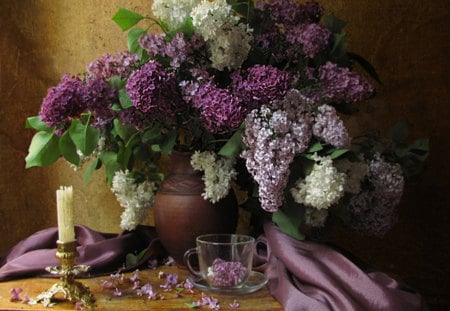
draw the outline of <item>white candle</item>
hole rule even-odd
[[[57,209],[59,241],[64,243],[66,242],[70,242],[75,240],[74,220],[73,202],[73,191],[72,186],[68,187],[60,187],[60,189],[56,191],[57,199]]]

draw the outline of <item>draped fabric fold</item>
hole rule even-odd
[[[278,300],[286,311],[357,310],[376,311],[427,310],[425,303],[420,295],[384,273],[377,271],[365,271],[341,253],[326,245],[307,241],[298,241],[281,232],[274,224],[269,223],[264,226],[265,233],[256,239],[254,266],[256,270],[263,271],[269,280],[268,285],[271,295]],[[159,242],[155,228],[146,226],[139,226],[136,230],[119,234],[107,234],[98,232],[83,226],[75,226],[78,245],[77,250],[79,254],[77,264],[91,266],[90,276],[102,275],[122,271],[131,271],[147,264],[150,258],[162,258],[167,255]],[[0,281],[18,278],[37,276],[50,276],[44,271],[45,267],[58,265],[56,253],[57,228],[50,228],[37,232],[20,242],[0,259]],[[140,252],[146,248],[145,255],[134,265],[124,268],[126,254]]]
[[[274,224],[269,223],[264,226],[265,233],[256,240],[255,261],[256,269],[263,271],[268,278],[268,285],[270,292],[282,305],[286,311],[312,310],[316,311],[325,310],[393,310],[400,311],[423,310],[427,309],[420,295],[384,273],[376,271],[365,272],[341,253],[326,245],[307,241],[298,241],[281,232]]]
[[[159,257],[164,255],[164,250],[160,244],[154,227],[138,226],[136,230],[119,234],[101,233],[80,225],[76,225],[75,228],[78,246],[77,245],[78,257],[76,263],[80,265],[89,265],[91,268],[88,276],[102,275],[116,272],[120,270],[129,271],[146,263],[152,256]],[[36,276],[50,276],[44,269],[49,266],[56,266],[60,264],[56,258],[56,242],[58,238],[58,233],[57,228],[49,228],[37,232],[20,242],[9,251],[4,256],[0,257],[0,281],[4,281],[9,279]],[[147,251],[140,261],[130,266],[122,268],[126,261],[126,254],[139,252],[147,248]]]

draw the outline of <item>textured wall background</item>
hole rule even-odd
[[[325,0],[321,2],[327,10],[348,21],[349,48],[365,57],[375,65],[383,81],[383,85],[378,87],[378,96],[368,103],[361,104],[361,113],[357,119],[348,120],[354,133],[373,127],[381,128],[385,132],[399,120],[405,120],[410,124],[412,137],[430,137],[432,144],[432,152],[425,173],[408,185],[401,207],[401,222],[383,239],[371,239],[351,236],[345,229],[336,228],[335,242],[377,267],[399,277],[422,292],[436,310],[450,308],[450,234],[448,226],[450,216],[449,181],[450,173],[448,161],[450,146],[448,135],[450,131],[449,102],[450,8],[447,0],[434,0],[425,2],[420,0],[343,0],[339,1]],[[121,209],[104,182],[104,176],[100,171],[87,186],[83,181],[82,172],[73,172],[64,161],[48,168],[24,169],[24,160],[33,132],[24,128],[25,118],[38,113],[41,101],[49,87],[57,84],[63,73],[79,74],[91,60],[107,52],[113,53],[126,48],[125,36],[110,19],[120,6],[144,13],[150,12],[151,1],[143,0],[28,0],[14,1],[0,0],[0,186],[0,252],[4,251],[33,232],[56,224],[55,190],[61,185],[74,185],[77,221],[100,231],[118,232]]]

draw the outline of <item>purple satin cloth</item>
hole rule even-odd
[[[164,251],[160,243],[154,228],[145,226],[139,226],[136,230],[119,234],[101,233],[90,229],[84,226],[77,225],[75,228],[78,246],[77,245],[78,256],[76,264],[81,265],[87,265],[91,267],[87,276],[95,276],[107,274],[123,270],[129,271],[147,263],[152,256],[158,257],[164,255]],[[9,251],[4,256],[0,257],[0,281],[18,278],[37,276],[51,276],[44,269],[49,266],[59,266],[60,264],[56,257],[56,242],[58,238],[58,228],[49,228],[37,232],[20,242]],[[126,261],[126,255],[130,253],[138,253],[148,247],[147,252],[140,261],[124,269],[123,266]]]
[[[339,252],[328,246],[308,241],[298,241],[284,234],[273,224],[266,224],[264,228],[265,234],[256,240],[255,261],[258,270],[264,271],[268,279],[268,285],[270,292],[282,305],[285,311],[309,311],[334,310],[338,311],[363,310],[371,311],[380,310],[410,311],[415,310],[428,310],[421,296],[382,272],[365,272]]]
[[[264,272],[268,279],[268,285],[271,295],[278,300],[286,311],[319,311],[324,310],[346,311],[355,310],[376,311],[427,310],[421,296],[382,272],[365,272],[341,253],[328,246],[312,242],[296,240],[284,234],[273,224],[265,224],[265,233],[257,239],[255,254],[255,269]],[[98,232],[83,226],[76,226],[77,248],[79,255],[77,264],[91,266],[90,276],[109,274],[119,271],[130,271],[146,265],[150,258],[161,258],[166,256],[153,227],[140,226],[134,231],[117,234],[107,234]],[[60,265],[55,256],[56,252],[57,228],[50,228],[38,232],[20,242],[5,255],[0,258],[0,281],[18,278],[37,276],[50,276],[44,269],[48,266]],[[147,247],[147,251],[141,260],[132,266],[123,269],[127,253],[139,253]]]

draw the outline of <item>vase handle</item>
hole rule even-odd
[[[203,278],[202,274],[198,271],[196,270],[192,267],[190,259],[192,255],[196,254],[198,257],[198,253],[197,248],[191,248],[184,253],[184,258],[183,256],[184,263],[191,274],[199,278]]]

